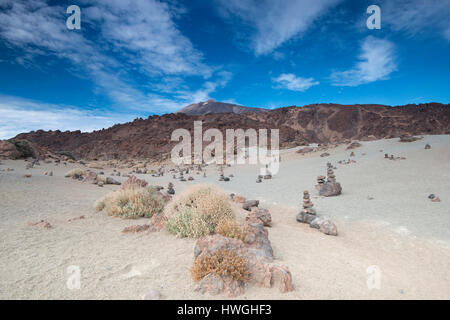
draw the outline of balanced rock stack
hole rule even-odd
[[[325,181],[326,177],[322,175],[317,177],[317,182],[316,189],[319,190],[320,190],[325,183]]]
[[[167,189],[167,193],[170,195],[174,195],[175,193],[175,191],[173,187],[173,183],[169,182],[168,185]]]
[[[322,196],[328,197],[329,196],[335,196],[340,195],[342,190],[341,186],[336,180],[333,169],[329,167],[328,166],[327,175],[327,180],[325,183],[325,177],[320,175],[317,179],[318,183],[315,188],[319,191],[319,195]]]
[[[335,177],[333,169],[329,168],[328,167],[327,174],[327,181],[330,182],[335,183],[336,181],[336,177]]]
[[[301,212],[297,215],[296,220],[302,223],[308,223],[311,228],[315,228],[327,235],[337,236],[337,226],[328,219],[316,216],[316,212],[313,208],[313,203],[311,202],[309,193],[306,189],[303,193],[303,208]]]
[[[303,193],[303,210],[297,215],[296,219],[298,222],[305,223],[310,223],[314,220],[316,216],[316,212],[315,211],[312,207],[313,207],[313,203],[311,202],[309,193],[306,189]]]

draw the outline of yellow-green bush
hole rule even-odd
[[[183,192],[173,198],[166,207],[165,214],[168,219],[166,227],[168,231],[180,237],[189,237],[196,238],[213,233],[220,221],[234,219],[235,214],[229,198],[225,193],[213,185],[202,184],[189,187]]]
[[[144,188],[130,189],[116,191],[95,202],[95,207],[97,211],[105,210],[108,215],[117,216],[124,218],[135,218],[144,217],[148,218],[153,216],[153,214],[162,212],[164,208],[166,201],[162,194],[153,187],[148,187]]]

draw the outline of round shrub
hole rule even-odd
[[[168,219],[166,227],[168,231],[180,237],[189,237],[196,238],[213,233],[220,221],[234,219],[235,214],[229,198],[225,193],[213,185],[202,184],[192,186],[188,188],[183,192],[178,195],[166,206],[165,213]]]
[[[118,216],[124,218],[137,218],[141,217],[150,218],[155,214],[163,211],[166,201],[162,194],[153,187],[147,187],[145,188],[141,188],[121,190],[116,191],[106,196],[102,199],[96,202],[95,207],[97,211],[106,210],[107,215]]]

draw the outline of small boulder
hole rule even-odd
[[[249,211],[251,211],[251,208],[254,207],[258,207],[259,205],[259,200],[246,200],[243,204],[243,209]]]
[[[137,233],[145,231],[149,229],[150,227],[149,225],[145,224],[141,225],[135,225],[127,227],[125,227],[122,231],[122,233]]]
[[[48,229],[52,228],[51,224],[48,222],[44,220],[39,220],[41,221],[33,222],[27,222],[28,226],[32,226],[41,227],[47,229]]]
[[[246,200],[246,198],[242,196],[238,195],[234,195],[236,196],[233,196],[233,201],[237,203],[244,203]]]
[[[262,222],[264,226],[271,227],[272,225],[272,220],[271,215],[268,209],[264,209],[256,207],[251,207],[251,212],[247,215],[246,220],[249,221],[260,221]]]
[[[336,182],[327,182],[320,186],[319,193],[320,196],[326,196],[324,197],[335,196],[340,195],[342,191],[342,187],[341,187],[340,183]]]
[[[85,216],[83,215],[79,216],[74,218],[68,219],[68,222],[72,222],[73,221],[85,219]]]
[[[308,223],[308,224],[312,222],[316,217],[316,215],[314,214],[308,213],[303,211],[299,213],[298,213],[296,217],[296,220],[301,223]]]
[[[120,182],[116,180],[111,177],[107,177],[106,180],[106,184],[117,185],[121,185],[121,182]]]

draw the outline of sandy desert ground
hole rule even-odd
[[[261,200],[260,207],[269,208],[274,222],[269,234],[277,263],[286,264],[292,273],[295,291],[283,294],[276,289],[249,287],[241,299],[450,299],[450,135],[428,136],[412,143],[401,143],[396,139],[362,142],[363,146],[354,150],[356,163],[339,165],[338,160],[347,160],[351,151],[346,151],[344,145],[329,151],[330,156],[322,158],[316,153],[301,156],[293,151],[283,152],[280,172],[272,179],[256,185],[257,166],[243,165],[226,168],[225,173],[234,175],[230,182],[219,182],[215,168],[208,168],[207,178],[194,175],[195,181],[181,182],[168,175],[156,178],[146,175],[137,175],[150,183],[165,186],[172,180],[177,192],[199,181],[217,184],[228,193],[241,194],[248,198]],[[164,299],[220,299],[228,297],[203,295],[193,291],[195,284],[188,273],[193,261],[194,239],[178,239],[164,230],[156,233],[122,234],[124,226],[143,224],[143,220],[124,220],[96,212],[93,207],[94,201],[119,187],[108,185],[102,187],[65,178],[64,173],[80,164],[56,165],[44,163],[26,171],[24,161],[2,161],[0,168],[0,266],[0,299],[140,299],[150,288],[160,291]],[[309,190],[318,215],[330,217],[337,225],[339,233],[337,237],[325,235],[294,219],[300,207],[303,190]],[[344,189],[341,196],[327,198],[319,197],[314,187],[317,175],[326,174],[327,161],[336,166],[335,174]],[[73,265],[81,268],[81,289],[67,289],[67,268]],[[381,288],[369,290],[367,268],[375,265],[381,270]],[[26,222],[45,219],[53,225],[53,229],[31,228]],[[395,161],[384,159],[384,153],[407,158]],[[441,202],[431,202],[428,196],[431,192],[440,197]],[[81,215],[85,216],[84,220],[67,221]],[[42,174],[50,169],[55,174],[51,177]],[[24,173],[32,173],[32,178],[23,178]],[[423,150],[426,143],[431,145],[431,150]],[[105,169],[106,175],[113,170]],[[114,177],[122,181],[127,178]]]

